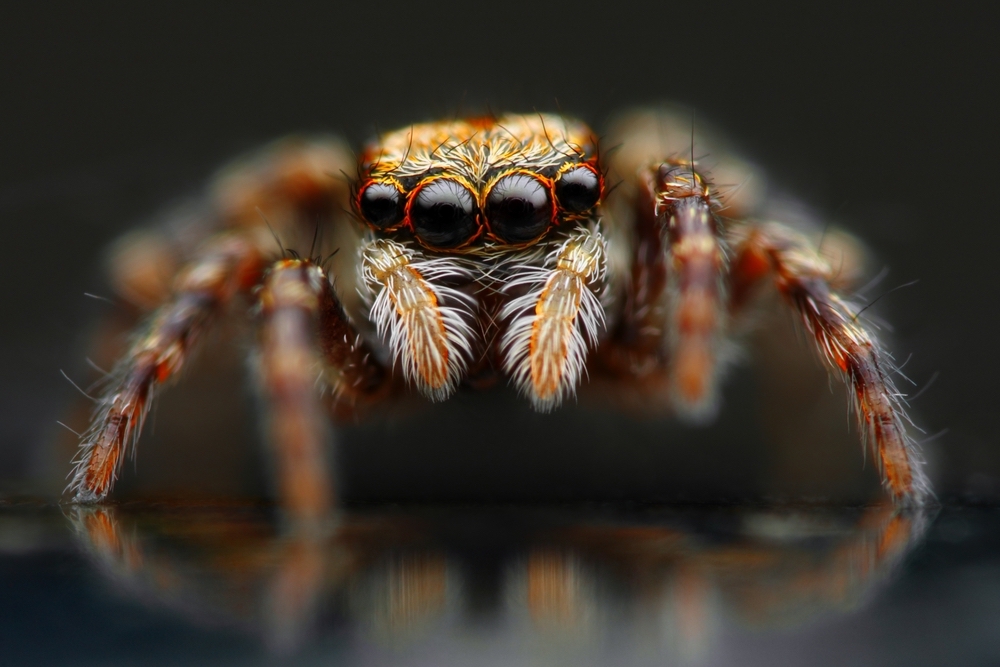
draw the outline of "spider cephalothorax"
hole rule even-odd
[[[261,304],[261,382],[270,401],[271,438],[278,448],[283,497],[290,512],[321,515],[331,503],[323,459],[325,423],[316,370],[341,414],[396,398],[412,387],[431,400],[444,400],[457,390],[507,378],[541,411],[552,410],[580,387],[585,370],[594,382],[634,401],[670,406],[680,415],[705,419],[714,410],[726,342],[738,330],[762,284],[772,285],[812,338],[820,357],[848,383],[864,438],[871,441],[887,490],[900,503],[920,503],[930,491],[905,425],[902,398],[893,386],[889,359],[860,319],[861,311],[837,292],[847,281],[799,230],[764,218],[768,207],[736,192],[724,198],[695,156],[693,137],[664,115],[646,113],[633,117],[615,139],[621,149],[602,166],[596,137],[584,124],[561,116],[534,114],[413,125],[381,136],[363,151],[350,188],[335,176],[352,170],[341,144],[328,139],[286,141],[220,175],[194,235],[200,244],[172,244],[173,288],[151,281],[146,265],[131,258],[140,247],[164,248],[166,241],[129,246],[119,257],[121,294],[173,294],[165,299],[120,365],[84,439],[72,486],[81,501],[101,499],[110,491],[124,454],[137,436],[155,389],[178,371],[198,336],[234,297],[245,296]],[[287,255],[284,247],[307,238],[318,253],[340,250],[332,264]],[[722,151],[714,157],[715,173],[747,180]],[[605,168],[623,185],[613,194],[605,185]],[[275,245],[267,226],[285,240]]]
[[[584,124],[556,116],[513,116],[417,125],[385,135],[366,149],[361,159],[355,205],[360,217],[378,232],[406,232],[425,248],[441,250],[529,245],[542,239],[554,228],[589,218],[600,199],[604,180],[598,163],[596,139]]]
[[[513,116],[417,125],[384,135],[363,152],[353,199],[356,213],[371,229],[372,241],[362,249],[362,285],[373,321],[408,380],[430,399],[446,399],[474,364],[478,378],[489,372],[506,371],[540,410],[550,409],[575,387],[585,363],[587,347],[595,343],[604,320],[604,309],[595,295],[605,289],[606,255],[598,217],[604,179],[598,160],[596,139],[583,123],[552,115]],[[482,364],[482,359],[499,359],[499,364]]]

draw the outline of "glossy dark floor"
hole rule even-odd
[[[0,508],[0,663],[6,665],[86,664],[615,665],[983,665],[1000,663],[1000,510],[949,508],[934,515],[895,513],[888,509],[746,508],[705,509],[592,507],[363,508],[345,512],[334,527],[320,533],[285,527],[270,509],[256,506],[128,505],[81,509],[8,502]]]

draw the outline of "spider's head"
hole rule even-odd
[[[446,251],[492,247],[524,247],[542,240],[554,227],[592,217],[603,195],[604,179],[599,163],[597,139],[585,124],[556,115],[536,114],[415,125],[383,135],[363,151],[353,200],[357,215],[373,229],[384,234],[411,236],[428,249]]]

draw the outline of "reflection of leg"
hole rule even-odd
[[[300,644],[303,636],[313,623],[319,602],[325,593],[325,570],[332,551],[328,542],[312,531],[305,533],[295,532],[287,537],[278,556],[277,570],[268,585],[266,617],[270,643],[278,650],[287,651]]]
[[[445,611],[448,600],[449,576],[449,562],[443,555],[432,551],[414,550],[389,555],[380,566],[369,570],[369,587],[362,602],[362,614],[381,632],[388,634],[408,634],[420,629],[441,615]]]
[[[924,509],[906,509],[900,510],[888,505],[869,507],[857,525],[862,536],[856,542],[844,548],[842,558],[847,561],[846,568],[864,578],[874,578],[884,576],[897,565],[908,550],[922,538],[928,526],[930,517]]]
[[[904,555],[922,538],[927,526],[928,517],[924,509],[897,508],[887,503],[868,508],[857,523],[854,535],[843,543],[833,554],[831,558],[814,572],[803,575],[804,581],[812,583],[813,594],[826,604],[835,603],[851,606],[861,601],[865,595],[888,577],[901,562]],[[800,582],[797,587],[804,588]]]
[[[583,560],[579,551],[562,548],[538,547],[533,549],[521,563],[516,577],[511,578],[511,600],[517,609],[527,612],[533,624],[540,630],[547,632],[566,632],[581,633],[593,628],[598,616],[597,580],[593,571]]]
[[[117,573],[122,572],[128,576],[140,571],[144,564],[143,555],[132,535],[121,530],[114,507],[83,507],[77,506],[70,510],[69,518],[77,534],[84,539],[89,550],[99,561],[104,566]]]
[[[705,575],[714,577],[727,600],[747,621],[757,625],[804,621],[808,616],[830,609],[855,607],[899,566],[905,553],[922,539],[928,517],[923,509],[897,508],[887,503],[867,509],[851,530],[850,535],[824,552],[817,553],[815,546],[796,543],[800,539],[816,539],[815,529],[824,530],[825,522],[803,525],[801,521],[810,519],[808,513],[793,519],[785,526],[778,516],[765,517],[768,530],[786,533],[787,544],[776,548],[768,542],[763,544],[750,543],[703,559],[710,566]],[[735,577],[731,566],[740,563],[739,574]]]
[[[678,653],[686,659],[693,659],[703,656],[711,645],[712,633],[716,630],[718,610],[713,607],[712,585],[704,571],[697,562],[690,563],[681,561],[676,565],[671,582],[671,597],[678,643]]]

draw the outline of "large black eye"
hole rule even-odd
[[[486,204],[486,213],[491,229],[496,236],[509,243],[523,243],[536,239],[546,230],[552,219],[552,208],[548,188],[538,179],[526,174],[519,173],[506,176],[498,180],[489,193]]]
[[[359,207],[362,214],[369,223],[381,229],[389,228],[403,220],[403,199],[398,189],[393,184],[376,182],[366,186],[359,196]]]
[[[478,228],[474,198],[467,188],[455,181],[444,179],[438,179],[421,188],[411,204],[410,213],[414,231],[424,242],[433,247],[446,248],[460,246],[474,236]]]
[[[562,207],[568,211],[576,213],[582,213],[591,209],[596,205],[600,197],[600,181],[595,171],[585,166],[580,166],[563,173],[556,183],[555,188],[556,194]]]

